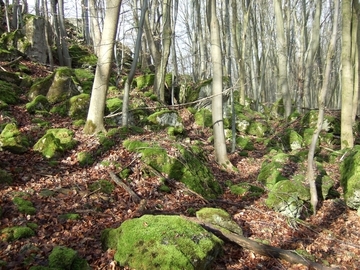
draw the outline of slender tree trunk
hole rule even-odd
[[[333,28],[330,42],[328,50],[326,60],[326,64],[324,78],[322,87],[319,94],[318,102],[319,106],[319,110],[317,124],[316,129],[314,132],[309,150],[308,157],[307,179],[310,185],[311,203],[313,210],[313,214],[316,214],[318,199],[316,183],[316,179],[315,170],[316,165],[314,162],[314,158],[315,150],[319,135],[323,124],[326,96],[330,81],[330,75],[334,58],[335,49],[336,45],[337,33],[338,18],[339,8],[339,0],[334,0],[334,15]]]
[[[207,5],[207,13],[210,32],[211,57],[213,69],[212,94],[213,94],[212,103],[212,115],[214,138],[214,143],[215,157],[217,162],[221,165],[225,167],[230,167],[230,163],[227,155],[224,131],[223,120],[223,109],[222,92],[223,88],[222,59],[221,48],[220,33],[220,29],[219,24],[216,13],[216,0],[208,0]]]
[[[354,94],[353,96],[354,82],[352,65],[351,56],[351,47],[352,43],[351,38],[352,5],[352,0],[342,0],[342,50],[341,48],[342,79],[341,84],[342,84],[341,125],[341,149],[348,148],[352,148],[354,144],[353,129],[352,113],[352,109]]]
[[[121,3],[121,0],[107,0],[106,11],[102,36],[97,65],[92,91],[89,109],[86,124],[83,131],[88,134],[92,134],[101,131],[105,131],[103,119],[104,114],[106,97],[109,81],[114,51],[114,46]]]
[[[288,77],[287,73],[288,59],[287,44],[285,36],[283,17],[281,0],[274,0],[274,9],[276,21],[277,47],[278,65],[279,75],[278,84],[278,88],[280,91],[283,99],[284,109],[284,116],[287,117],[291,114],[291,97],[288,85]]]
[[[65,27],[65,23],[64,6],[64,0],[58,0],[59,21],[59,30],[60,36],[61,48],[62,56],[64,61],[64,65],[68,67],[71,67],[71,57],[70,57],[67,43],[66,39],[67,35]]]
[[[100,46],[101,42],[101,33],[98,18],[97,4],[95,0],[89,0],[90,7],[89,8],[90,10],[91,26],[92,42],[95,55],[99,57]]]
[[[127,126],[128,124],[128,113],[129,101],[130,87],[132,83],[134,77],[141,48],[141,42],[143,31],[144,22],[145,16],[146,11],[148,7],[148,0],[143,0],[143,4],[142,4],[140,21],[138,27],[139,27],[136,40],[135,47],[134,55],[131,67],[129,74],[125,83],[124,92],[123,102],[122,113],[122,126]]]

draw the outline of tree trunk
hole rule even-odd
[[[61,45],[61,50],[64,63],[64,65],[71,68],[71,59],[70,57],[66,39],[67,35],[65,27],[64,5],[64,0],[58,0],[59,24],[60,41]]]
[[[94,0],[89,0],[90,7],[89,8],[90,10],[91,26],[92,41],[93,47],[94,52],[97,57],[100,57],[99,52],[100,54],[101,40],[101,33],[98,19],[98,15],[96,1]],[[104,25],[105,27],[105,23],[104,21]],[[115,20],[118,21],[118,19]]]
[[[230,163],[227,155],[224,131],[223,122],[223,108],[222,93],[223,85],[222,62],[221,46],[220,35],[220,29],[218,20],[216,14],[216,0],[208,0],[207,11],[211,42],[211,57],[213,69],[212,94],[213,95],[212,102],[212,115],[214,138],[214,143],[215,157],[217,162],[221,165],[225,167],[229,167]]]
[[[102,36],[97,65],[90,103],[86,124],[84,128],[84,133],[91,134],[105,130],[103,119],[104,114],[106,97],[114,51],[114,46],[121,3],[121,0],[107,0],[106,11]]]
[[[141,41],[143,32],[144,20],[146,11],[148,7],[148,0],[143,0],[143,2],[141,10],[141,16],[140,21],[138,27],[137,39],[136,39],[134,55],[131,67],[129,74],[125,83],[124,90],[123,104],[122,111],[122,126],[127,126],[128,124],[128,107],[129,101],[130,87],[132,83],[134,77],[141,48]]]
[[[338,18],[339,8],[339,0],[335,0],[334,15],[333,28],[332,32],[331,39],[328,50],[326,60],[326,65],[323,83],[322,87],[319,94],[318,102],[319,106],[319,110],[317,124],[316,129],[313,135],[311,144],[309,149],[308,158],[307,179],[310,185],[311,203],[313,209],[313,213],[315,216],[317,207],[318,199],[316,183],[314,156],[316,145],[323,123],[326,97],[327,91],[329,87],[330,77],[335,50],[336,45],[337,33]],[[319,4],[316,8],[320,8]]]
[[[282,5],[281,0],[274,0],[274,9],[276,21],[276,30],[277,38],[276,36],[277,45],[278,67],[279,72],[278,87],[279,91],[282,95],[284,107],[284,116],[287,117],[291,114],[291,96],[289,90],[288,84],[287,67],[288,62],[287,61],[288,56],[287,47],[287,43],[285,37],[284,24],[283,20]]]
[[[353,100],[354,96],[353,94],[354,84],[352,64],[351,57],[351,48],[352,44],[351,37],[351,31],[352,9],[351,0],[342,0],[342,42],[341,55],[342,73],[341,71],[342,78],[341,83],[342,87],[341,122],[341,149],[352,148],[354,144],[353,130],[352,111]]]

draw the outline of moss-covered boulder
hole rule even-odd
[[[52,104],[65,101],[69,98],[76,95],[81,94],[78,90],[75,73],[73,69],[65,67],[59,67],[54,73],[43,79],[35,83],[30,89],[28,96],[31,101],[38,95],[43,95],[47,97],[48,101]]]
[[[8,72],[6,71],[0,70],[0,78],[1,84],[5,84],[12,85],[15,89],[13,90],[19,90],[19,87],[17,86],[20,86],[22,81],[18,74],[12,72]]]
[[[155,216],[149,215],[145,215],[140,218],[125,221],[118,229],[106,229],[102,235],[102,241],[104,248],[108,248],[117,249],[114,258],[121,266],[128,266],[133,269],[170,269],[174,270],[179,269],[210,269],[211,265],[214,260],[222,251],[222,241],[212,234],[208,232],[199,225],[186,220],[178,216],[165,216],[161,215]]]
[[[2,148],[3,149],[16,154],[21,154],[27,151],[29,146],[29,142],[27,138],[20,132],[15,123],[9,123],[11,124],[7,124],[3,130],[0,135],[0,149]]]
[[[137,89],[142,90],[146,88],[154,85],[155,75],[153,74],[144,74],[146,75],[141,75],[134,78],[133,83]]]
[[[34,113],[37,111],[49,111],[51,106],[48,100],[45,96],[41,95],[38,95],[30,102],[26,104],[26,108],[29,113]]]
[[[206,198],[215,198],[222,193],[221,187],[214,177],[210,170],[206,165],[205,158],[200,147],[194,146],[191,148],[186,148],[181,145],[174,145],[177,155],[173,156],[168,155],[166,149],[155,144],[151,145],[140,141],[127,140],[122,143],[129,151],[141,153],[141,160],[155,170],[168,175],[168,178],[182,182],[190,189],[200,194]]]
[[[341,176],[340,180],[344,191],[344,198],[346,203],[350,208],[355,209],[360,209],[360,180],[359,182],[360,174],[360,145],[356,145],[351,151],[349,155],[345,157],[345,158],[341,164],[340,168]]]
[[[229,231],[237,234],[242,235],[243,233],[241,228],[236,222],[232,220],[230,214],[225,211],[225,210],[217,208],[203,208],[196,212],[196,217],[200,220],[205,222],[210,223],[216,226],[221,230]]]
[[[251,121],[250,124],[247,129],[247,134],[255,136],[260,138],[264,136],[268,130],[269,129],[268,125],[264,122],[260,121]]]
[[[62,128],[60,129],[49,129],[43,137],[39,139],[37,143],[33,147],[34,150],[40,152],[47,158],[51,158],[60,153],[66,150],[73,148],[77,142],[73,138],[74,133],[68,129]]]
[[[303,140],[302,136],[295,131],[296,130],[291,129],[289,130],[288,130],[286,134],[286,138],[288,143],[288,147],[293,151],[301,149],[303,146]]]
[[[0,80],[0,100],[6,103],[7,104],[16,104],[19,100],[17,93],[16,93],[19,88],[15,85],[11,83],[6,82],[2,80]]]
[[[306,209],[305,202],[310,200],[310,193],[309,189],[304,186],[301,182],[297,181],[284,180],[275,184],[270,191],[267,199],[265,203],[268,207],[273,209],[287,216],[294,218],[299,218],[303,214]]]
[[[86,118],[90,102],[90,95],[85,93],[78,95],[74,96],[69,99],[69,109],[68,114],[72,119],[76,120],[80,119],[84,119]]]
[[[288,155],[284,153],[278,153],[274,155],[271,154],[262,164],[257,180],[263,184],[268,188],[270,189],[278,182],[283,180],[287,180],[288,178],[283,175],[283,171],[282,170],[284,166],[288,159]]]

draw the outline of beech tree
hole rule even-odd
[[[352,0],[342,0],[342,38],[341,59],[342,69],[341,73],[342,101],[341,107],[343,108],[341,112],[341,148],[352,148],[354,144],[353,130],[353,119],[352,121],[354,90],[354,84],[352,55],[352,19],[354,15],[352,9]]]
[[[212,119],[213,125],[214,143],[215,157],[217,162],[221,165],[226,167],[231,168],[227,153],[225,140],[223,120],[223,102],[222,98],[223,86],[222,58],[221,49],[220,32],[220,28],[218,20],[216,13],[216,0],[207,0],[207,15],[210,33],[211,58],[213,70],[212,93],[213,96],[212,101]]]
[[[316,129],[314,132],[311,143],[309,148],[308,159],[308,164],[307,173],[306,177],[310,185],[311,203],[313,210],[313,214],[316,214],[318,199],[316,183],[315,167],[314,158],[316,145],[320,132],[322,129],[324,117],[326,96],[329,86],[332,65],[334,60],[334,56],[336,44],[337,34],[338,19],[339,7],[339,0],[334,0],[334,13],[333,28],[330,42],[326,58],[324,78],[321,90],[320,91],[318,99],[319,109],[317,124]],[[317,9],[321,9],[321,0],[317,0]],[[319,13],[319,18],[320,16],[320,11],[317,10],[316,13]]]
[[[117,29],[121,3],[121,0],[107,0],[104,24],[100,46],[94,82],[93,84],[91,97],[87,120],[84,129],[84,133],[91,134],[101,131],[105,131],[103,117],[104,119],[105,102],[109,81],[114,51],[115,38]]]

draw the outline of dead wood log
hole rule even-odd
[[[130,188],[118,177],[112,172],[110,171],[109,173],[111,177],[112,180],[118,185],[127,191],[130,195],[132,199],[135,203],[140,203],[141,199],[134,191]]]
[[[302,264],[306,266],[310,269],[323,270],[334,270],[339,268],[328,267],[318,263],[310,261],[299,255],[296,252],[275,247],[257,242],[238,234],[221,230],[216,226],[210,223],[204,222],[196,218],[181,216],[188,220],[196,223],[200,225],[207,230],[213,233],[221,239],[235,243],[240,246],[261,255],[273,258],[282,259],[287,261],[293,264]]]

